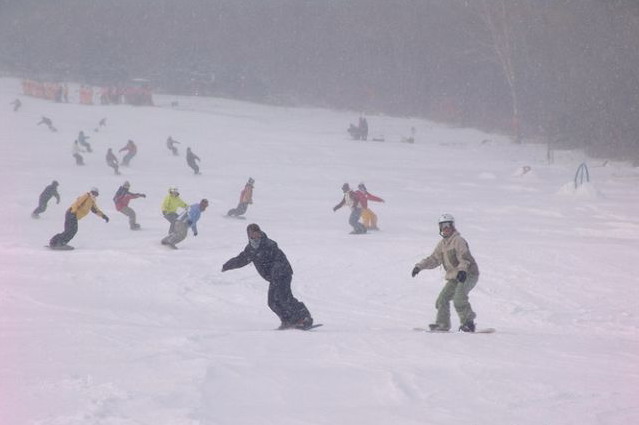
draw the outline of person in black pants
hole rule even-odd
[[[60,201],[60,197],[57,190],[59,184],[55,179],[50,185],[46,186],[42,193],[40,194],[38,207],[32,212],[32,218],[40,218],[39,214],[43,213],[46,210],[48,201],[53,197],[56,197],[56,202],[58,205]]]
[[[273,240],[269,239],[257,224],[251,224],[246,228],[249,241],[244,250],[237,256],[227,261],[222,268],[222,272],[243,267],[252,262],[260,275],[269,282],[268,299],[268,305],[281,321],[280,329],[294,328],[306,330],[312,327],[313,319],[305,305],[294,297],[291,290],[291,285],[293,270],[284,253]]]

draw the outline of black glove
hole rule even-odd
[[[459,271],[456,278],[458,282],[463,283],[464,283],[467,277],[467,275],[465,271]]]
[[[109,223],[107,222],[109,222],[109,217],[105,215],[104,214],[102,218],[106,221],[105,222]]]
[[[420,269],[416,266],[415,266],[412,271],[411,274],[412,277],[414,277],[422,270]]]
[[[333,211],[336,212],[338,208],[337,207],[333,207]]]
[[[229,269],[225,263],[222,267],[222,270],[220,271],[224,272],[228,270]]]
[[[140,197],[145,198],[146,198],[146,194],[140,194]]]
[[[197,230],[196,232],[195,230],[193,233],[194,236],[197,236],[198,234]]]

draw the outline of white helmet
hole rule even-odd
[[[451,214],[447,213],[443,213],[439,218],[439,219],[438,223],[440,224],[445,222],[449,222],[454,223],[455,221],[454,217]]]
[[[168,191],[170,192],[168,193],[178,193],[179,191],[177,187],[175,186],[171,186]]]

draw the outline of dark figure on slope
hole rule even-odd
[[[49,129],[49,130],[53,132],[57,132],[57,129],[53,126],[52,121],[50,118],[43,116],[42,116],[41,120],[36,124],[38,125],[45,124]]]
[[[132,199],[141,198],[139,197],[146,198],[146,195],[142,193],[132,193],[129,191],[130,187],[130,183],[126,181],[119,187],[113,198],[115,204],[116,210],[128,217],[130,229],[133,230],[139,230],[141,226],[136,221],[136,214],[134,210],[129,207],[129,203]]]
[[[252,204],[252,199],[254,180],[253,178],[249,178],[245,186],[241,192],[240,197],[239,203],[237,207],[228,211],[227,216],[233,216],[238,217],[243,215],[247,210],[249,204]]]
[[[128,140],[127,145],[119,150],[119,152],[128,151],[125,155],[122,160],[122,166],[128,167],[131,160],[137,153],[137,147],[133,141],[132,140]]]
[[[294,297],[291,290],[291,285],[293,270],[284,253],[278,246],[276,242],[270,239],[261,230],[257,224],[251,224],[246,228],[249,242],[239,255],[227,261],[222,268],[222,272],[243,267],[252,262],[260,276],[269,282],[268,297],[268,306],[281,320],[280,329],[294,328],[303,329],[309,329],[313,323],[313,319],[305,305]]]
[[[459,330],[465,332],[475,332],[475,325],[474,320],[476,316],[469,301],[469,293],[478,282],[479,272],[477,264],[471,253],[467,241],[456,231],[453,215],[444,213],[439,220],[439,228],[442,239],[435,248],[431,255],[417,263],[411,273],[414,278],[422,269],[433,269],[443,264],[446,282],[436,301],[437,314],[436,323],[429,325],[431,330],[442,331],[447,331],[451,328],[450,315],[450,301],[452,300],[461,324]]]
[[[362,116],[362,117],[359,118],[359,132],[361,140],[362,140],[366,141],[368,136],[368,123],[366,118]]]
[[[59,184],[55,179],[50,185],[46,186],[42,193],[40,194],[38,207],[32,212],[32,218],[40,218],[39,214],[43,213],[47,208],[48,201],[53,197],[57,198],[56,199],[56,204],[60,204],[60,198],[59,194],[57,190]]]
[[[92,212],[102,218],[108,223],[109,219],[107,215],[102,212],[97,205],[95,200],[99,193],[98,189],[94,187],[88,192],[78,197],[75,201],[65,213],[64,231],[52,237],[49,243],[50,248],[58,249],[67,246],[68,242],[75,236],[78,230],[78,221],[90,212]]]
[[[16,112],[19,110],[22,105],[22,101],[21,103],[20,99],[15,99],[14,101],[10,103],[10,104],[14,106],[13,111]]]
[[[349,223],[353,228],[352,234],[363,234],[367,232],[367,230],[365,226],[359,222],[360,216],[361,218],[362,209],[359,198],[351,189],[348,183],[344,183],[342,187],[343,193],[343,199],[333,209],[334,212],[346,205],[351,209],[351,213],[349,217]]]
[[[76,165],[81,166],[85,165],[84,161],[84,157],[82,155],[85,151],[80,145],[78,140],[75,140],[74,143],[72,150],[73,156],[76,162]]]
[[[193,169],[195,175],[200,174],[199,167],[199,166],[196,162],[196,161],[200,161],[200,158],[192,152],[190,147],[187,148],[186,157],[187,163],[190,168]]]
[[[166,142],[166,144],[167,148],[171,151],[174,156],[178,156],[179,155],[177,147],[174,145],[179,144],[181,143],[175,140],[170,136],[169,137]]]
[[[92,150],[91,146],[87,141],[89,138],[89,136],[86,136],[83,131],[80,131],[77,139],[81,146],[86,149],[87,152],[91,154]]]
[[[106,155],[106,161],[107,165],[111,168],[113,168],[115,176],[120,174],[119,169],[119,163],[117,158],[114,153],[113,154],[112,148],[109,148]]]

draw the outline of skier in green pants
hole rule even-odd
[[[437,315],[436,322],[428,326],[434,331],[447,331],[451,329],[450,310],[451,299],[460,320],[460,331],[467,332],[475,332],[475,325],[474,320],[476,316],[470,304],[468,295],[478,282],[479,272],[477,264],[471,253],[467,242],[456,230],[453,216],[449,214],[443,214],[439,220],[439,228],[442,238],[431,255],[417,263],[411,273],[414,278],[422,269],[433,269],[443,264],[446,282],[436,301]]]

